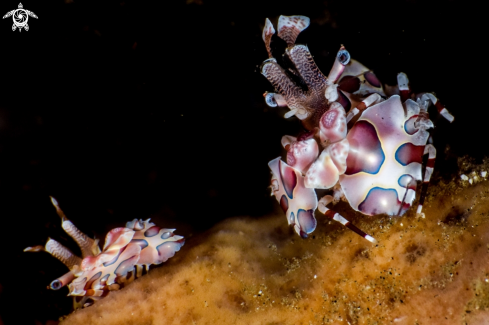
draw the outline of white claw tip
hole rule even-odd
[[[60,206],[59,205],[57,201],[54,197],[50,196],[51,201],[54,206],[56,207]]]
[[[409,80],[406,74],[402,72],[398,74],[397,78],[399,89],[400,90],[409,90],[409,85],[408,87],[409,81]]]
[[[289,118],[295,115],[298,111],[297,107],[296,109],[291,110],[284,115],[284,118],[288,119]]]
[[[44,247],[39,245],[38,246],[30,247],[25,248],[23,251],[26,252],[37,252],[44,251]]]
[[[296,28],[300,31],[301,31],[307,28],[310,24],[310,20],[308,17],[304,16],[283,16],[283,15],[279,17],[278,27],[279,31],[280,31],[285,28]]]
[[[268,106],[271,107],[277,107],[278,105],[274,97],[274,93],[268,93],[268,92],[264,94],[265,101]]]
[[[329,103],[331,103],[337,100],[338,98],[337,84],[331,84],[329,85],[328,85],[325,91],[325,96]]]
[[[275,30],[272,23],[271,22],[267,17],[265,21],[265,26],[262,33],[262,38],[265,43],[266,41],[266,37],[275,34]]]
[[[446,108],[444,108],[440,111],[440,115],[441,115],[451,123],[455,120],[454,119],[453,115],[450,114]]]
[[[421,214],[423,206],[422,205],[418,205],[417,212],[417,214]]]
[[[376,244],[378,243],[376,239],[369,235],[366,235],[365,238],[366,239],[371,242],[371,243]]]

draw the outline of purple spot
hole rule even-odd
[[[157,226],[154,226],[145,231],[144,236],[147,237],[152,237],[158,234],[161,228]]]
[[[279,164],[281,178],[284,188],[284,189],[290,199],[293,199],[293,191],[294,189],[297,185],[297,177],[295,173],[294,169],[284,164],[283,164],[281,160]]]
[[[398,148],[395,154],[395,158],[401,165],[405,166],[413,162],[423,163],[422,162],[422,158],[424,151],[424,146],[418,146],[414,145],[411,143],[405,143]]]
[[[347,158],[347,169],[345,173],[347,176],[361,172],[372,174],[378,173],[385,159],[384,153],[382,149],[381,144],[376,131],[372,124],[366,121],[361,120],[356,123],[350,131],[347,136],[349,142],[350,148]]]
[[[106,274],[100,281],[101,285],[104,285],[105,286],[108,279],[110,275],[111,274]]]
[[[132,239],[130,243],[134,243],[140,246],[141,248],[141,250],[147,247],[148,246],[148,242],[146,240],[142,239]]]
[[[364,78],[373,86],[377,88],[381,88],[381,84],[380,82],[373,72],[369,71],[368,71],[364,73]]]
[[[286,212],[288,209],[288,200],[286,196],[284,195],[283,194],[280,200],[280,205],[283,211]]]
[[[307,140],[313,138],[314,138],[315,132],[313,131],[303,131],[297,136],[297,140],[298,142]]]
[[[338,94],[338,97],[337,102],[341,104],[347,113],[349,111],[351,107],[351,103],[349,99],[341,92],[343,91],[337,90]]]
[[[133,256],[120,263],[120,264],[117,268],[114,273],[119,276],[123,276],[127,274],[130,271],[132,271],[134,266],[137,262],[139,258],[139,254],[134,256]]]
[[[92,276],[88,282],[86,284],[84,288],[84,290],[87,290],[91,288],[93,283],[93,282],[100,278],[100,277],[102,273],[101,271]]]
[[[179,251],[183,243],[175,242],[166,242],[156,247],[157,250],[160,257],[159,259],[162,263],[166,261],[170,258],[174,256],[175,252]]]
[[[344,91],[349,93],[353,93],[359,90],[360,88],[360,81],[357,77],[351,76],[344,76],[340,81],[338,85],[339,88]]]
[[[118,259],[120,255],[125,249],[127,246],[123,248],[119,250],[119,251],[115,257],[111,260],[104,263],[102,264],[106,267],[111,265],[115,263]]]
[[[293,212],[292,211],[289,217],[289,223],[290,225],[294,225],[295,223],[295,216]]]
[[[401,204],[398,199],[398,195],[396,189],[384,189],[379,187],[375,187],[370,190],[365,199],[358,207],[359,210],[365,214],[370,215],[375,215],[384,213],[388,215],[402,215],[406,211],[399,211]],[[406,210],[411,205],[407,204]]]
[[[405,122],[404,127],[405,131],[410,135],[412,135],[416,133],[420,129],[415,128],[414,125],[418,117],[418,115],[414,115]]]
[[[314,212],[312,209],[307,211],[302,209],[301,208],[298,212],[297,218],[300,226],[301,232],[305,232],[303,233],[308,234],[315,230],[317,224],[316,220],[314,216]]]
[[[412,176],[408,174],[403,174],[398,180],[398,184],[402,187],[411,189],[415,191],[416,189],[416,180]]]

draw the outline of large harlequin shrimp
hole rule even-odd
[[[49,238],[45,246],[28,247],[23,251],[30,252],[46,251],[61,261],[71,270],[51,283],[49,289],[56,290],[68,285],[69,291],[69,296],[74,296],[74,309],[87,306],[107,295],[111,290],[118,290],[142,275],[144,266],[148,272],[150,264],[160,264],[172,257],[184,244],[184,237],[172,234],[175,229],[161,228],[150,222],[136,219],[127,222],[126,226],[113,229],[107,234],[105,244],[102,251],[98,245],[98,240],[93,240],[78,230],[72,222],[68,220],[55,199],[51,198],[53,204],[62,220],[62,227],[77,243],[80,247],[83,259],[76,256],[68,249],[55,240]]]
[[[407,76],[403,73],[398,73],[398,86],[384,88],[373,72],[358,62],[350,59],[350,55],[343,45],[339,49],[333,67],[327,77],[318,69],[306,45],[295,44],[297,37],[309,24],[309,18],[302,16],[280,16],[278,23],[278,36],[287,43],[286,56],[293,65],[285,71],[272,55],[270,43],[276,30],[267,18],[262,35],[269,57],[262,65],[261,72],[272,84],[277,93],[264,93],[265,101],[270,107],[287,106],[290,110],[284,117],[295,116],[300,119],[305,130],[299,137],[283,136],[282,145],[287,151],[287,163],[277,158],[268,163],[272,173],[271,189],[285,213],[288,221],[300,236],[305,237],[316,228],[314,213],[317,208],[328,217],[341,223],[368,240],[375,243],[375,239],[354,226],[339,214],[327,208],[328,204],[343,199],[348,201],[353,209],[367,215],[386,214],[392,216],[401,216],[410,208],[415,198],[417,181],[422,181],[422,162],[424,154],[428,156],[417,213],[421,214],[427,186],[433,170],[436,153],[434,146],[426,143],[430,136],[428,129],[435,127],[428,115],[427,108],[434,104],[440,115],[452,123],[454,118],[432,93],[415,94],[411,90]],[[327,195],[318,200],[314,189],[333,189],[333,195]]]

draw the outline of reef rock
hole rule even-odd
[[[481,169],[446,183],[441,181],[430,189],[424,208],[425,216],[415,216],[414,207],[403,218],[369,217],[354,213],[344,202],[337,205],[337,210],[380,242],[374,245],[350,231],[318,215],[318,227],[306,240],[294,235],[283,216],[274,215],[258,218],[238,217],[224,221],[204,234],[190,238],[177,256],[167,263],[154,269],[131,285],[110,295],[94,305],[69,315],[61,324],[327,324],[489,324],[489,185]]]

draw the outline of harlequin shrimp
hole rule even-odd
[[[173,233],[174,229],[160,228],[148,220],[135,219],[126,223],[126,227],[113,228],[107,235],[102,251],[98,245],[98,241],[90,238],[79,230],[66,216],[55,199],[51,197],[52,202],[62,220],[62,227],[68,235],[74,239],[81,249],[82,258],[76,256],[68,249],[54,239],[48,239],[47,243],[43,246],[28,247],[23,251],[30,252],[46,251],[58,259],[69,268],[69,272],[51,282],[49,289],[57,290],[67,285],[69,289],[69,296],[73,296],[75,309],[91,305],[95,301],[105,297],[110,291],[117,290],[143,275],[143,269],[149,270],[150,265],[163,263],[173,256],[184,244],[184,238]]]
[[[436,155],[435,147],[427,141],[430,137],[428,130],[435,126],[429,118],[428,107],[435,106],[442,117],[452,122],[454,118],[432,93],[412,93],[407,75],[400,72],[397,77],[398,85],[384,88],[373,72],[352,58],[344,46],[340,47],[331,70],[326,78],[317,67],[307,46],[295,43],[300,32],[309,26],[309,18],[302,16],[279,16],[277,35],[287,43],[285,58],[292,65],[284,69],[274,57],[270,46],[275,30],[270,20],[266,19],[262,36],[269,56],[261,65],[261,72],[275,88],[276,93],[265,92],[264,96],[267,104],[272,107],[280,106],[290,108],[284,118],[295,116],[301,121],[305,131],[297,137],[286,135],[282,138],[282,145],[287,151],[287,164],[278,157],[268,163],[272,173],[271,187],[273,193],[285,213],[289,224],[303,238],[315,230],[317,224],[314,214],[317,208],[327,217],[339,222],[371,242],[376,243],[375,239],[353,225],[342,216],[327,207],[331,203],[335,203],[342,199],[348,201],[353,209],[367,215],[386,214],[390,216],[402,216],[411,206],[415,198],[417,182],[423,180],[417,213],[421,214],[428,183],[432,174]],[[314,189],[332,189],[334,195],[327,195],[318,200]],[[422,178],[423,155],[428,155],[424,178]]]

